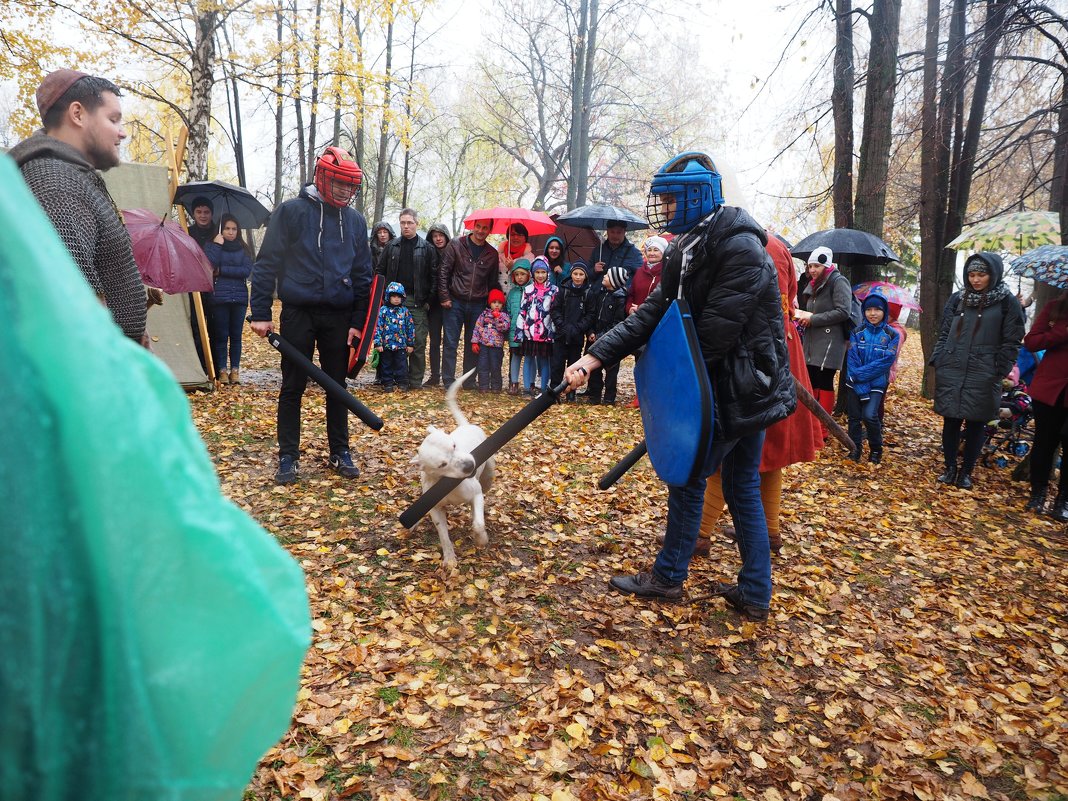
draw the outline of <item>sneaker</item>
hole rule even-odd
[[[662,581],[650,572],[640,572],[632,576],[615,576],[609,582],[610,586],[621,592],[642,597],[653,598],[671,601],[677,601],[681,599],[683,594],[683,584],[672,585]]]
[[[766,622],[770,610],[758,607],[745,603],[742,597],[741,592],[737,585],[720,582],[712,582],[712,594],[721,596],[734,609],[745,617],[755,622]]]
[[[440,385],[441,381],[440,377],[432,375],[429,379],[426,380],[422,386],[425,388],[430,388],[435,387]]]
[[[334,470],[342,477],[351,479],[356,478],[360,475],[358,468],[354,465],[349,451],[343,451],[331,455],[329,459],[329,465]]]
[[[283,485],[295,482],[298,477],[298,470],[299,468],[297,459],[290,456],[281,456],[279,460],[279,466],[274,478],[277,484]]]

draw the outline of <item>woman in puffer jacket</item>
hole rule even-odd
[[[1013,367],[1024,332],[1024,315],[1019,302],[1003,281],[1003,265],[1000,256],[989,251],[970,256],[963,268],[964,289],[953,294],[944,307],[938,340],[929,363],[936,371],[934,410],[944,418],[942,441],[945,469],[938,478],[939,482],[970,490],[973,485],[971,474],[982,448],[986,423],[997,416],[1002,392],[1001,382]],[[958,454],[962,425],[964,429],[963,461],[958,470]]]
[[[214,308],[211,336],[211,349],[218,382],[222,384],[239,384],[242,346],[242,334],[249,302],[248,280],[253,266],[250,247],[243,241],[236,218],[229,214],[224,214],[221,219],[221,233],[205,246],[205,252],[214,269],[215,274],[213,302]],[[231,367],[227,371],[227,356]]]

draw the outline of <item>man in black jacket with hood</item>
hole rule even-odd
[[[769,538],[759,492],[759,466],[765,428],[790,414],[797,405],[785,341],[776,271],[765,250],[765,231],[744,210],[723,205],[719,175],[709,155],[691,152],[678,155],[661,168],[651,182],[649,219],[654,227],[678,234],[667,253],[662,282],[638,311],[597,339],[584,357],[567,369],[564,376],[573,390],[585,383],[589,371],[618,361],[647,342],[674,299],[683,297],[689,303],[701,352],[715,396],[715,425],[712,450],[704,464],[686,484],[669,486],[668,517],[664,543],[650,572],[614,577],[609,584],[618,591],[653,598],[679,601],[697,539],[707,476],[720,469],[725,496],[734,520],[742,565],[736,585],[716,582],[711,590],[746,617],[759,621],[767,619],[772,591]]]

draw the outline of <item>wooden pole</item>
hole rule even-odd
[[[188,135],[188,128],[183,125],[179,132],[177,145],[175,146],[172,136],[168,130],[167,137],[169,168],[169,180],[172,203],[178,187],[179,164],[184,156],[184,152]],[[216,377],[211,351],[202,300],[200,292],[191,293],[206,368],[209,379],[214,381]],[[178,204],[178,219],[184,231],[188,232],[188,222],[186,218],[184,205]]]

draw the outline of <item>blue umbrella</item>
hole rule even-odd
[[[1053,286],[1060,289],[1068,289],[1068,246],[1047,244],[1030,250],[1013,260],[1010,265],[1010,271],[1022,277],[1027,277]]]

